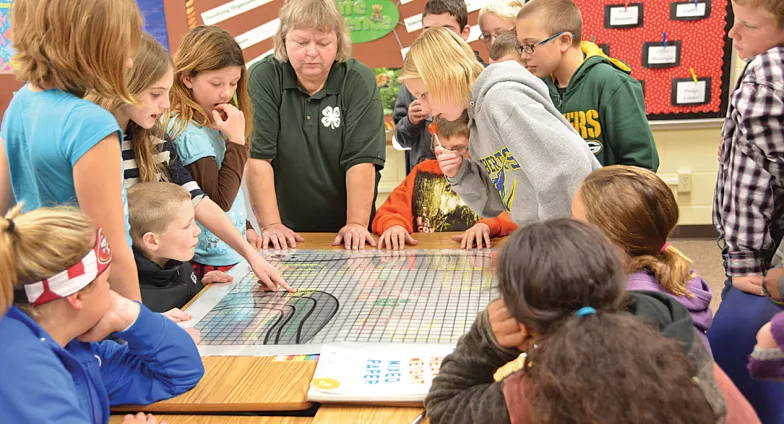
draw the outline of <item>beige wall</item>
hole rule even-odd
[[[677,197],[680,207],[680,225],[711,225],[711,215],[716,176],[718,168],[717,153],[721,127],[721,118],[710,122],[702,122],[652,123],[652,129],[660,157],[659,175],[671,186]],[[405,178],[405,158],[403,153],[387,146],[387,162],[382,175],[377,205],[382,204],[390,191]],[[690,175],[691,185],[690,190],[679,190],[678,183],[687,180]],[[739,75],[745,62],[737,59],[733,80]]]

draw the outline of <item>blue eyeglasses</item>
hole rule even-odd
[[[517,49],[518,54],[522,54],[524,52],[529,55],[532,55],[534,52],[536,47],[543,45],[565,33],[564,31],[563,31],[549,37],[542,41],[535,44],[520,45],[516,46],[516,51]]]

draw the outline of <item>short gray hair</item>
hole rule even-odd
[[[326,32],[332,31],[336,33],[338,45],[335,60],[340,63],[346,62],[351,56],[352,45],[350,37],[350,33],[338,8],[335,0],[287,0],[279,12],[280,24],[278,29],[274,36],[274,57],[281,62],[289,62],[285,44],[285,37],[291,30],[307,28],[311,28]]]

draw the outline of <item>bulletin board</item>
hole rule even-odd
[[[272,53],[273,45],[272,38],[279,25],[278,12],[285,0],[185,0],[187,17],[189,25],[216,25],[226,30],[234,36],[244,51],[246,62],[250,64]],[[336,0],[343,16],[352,20],[365,18],[373,19],[374,6],[382,6],[383,10],[381,19],[392,19],[392,29],[381,37],[360,37],[363,42],[354,41],[352,47],[352,56],[372,68],[401,68],[403,61],[403,54],[421,33],[421,15],[427,0]],[[472,28],[468,42],[484,59],[488,59],[487,51],[484,45],[479,39],[478,12],[489,0],[466,0],[468,15],[468,25]],[[362,10],[362,16],[358,16],[357,10]],[[350,7],[359,3],[362,7]]]
[[[610,56],[622,60],[632,68],[631,75],[642,83],[645,96],[648,119],[653,120],[723,118],[726,114],[729,99],[732,50],[732,43],[727,35],[733,21],[729,0],[666,0],[627,2],[620,0],[574,0],[583,13],[583,39],[593,41],[608,52]]]

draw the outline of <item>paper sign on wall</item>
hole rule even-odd
[[[409,17],[404,20],[404,23],[408,32],[413,32],[422,29],[422,13]]]
[[[698,20],[710,17],[711,11],[711,0],[699,0],[697,1],[679,1],[671,3],[670,8],[670,20]]]
[[[647,42],[643,44],[643,54],[642,63],[643,67],[652,68],[664,68],[680,66],[681,60],[681,41],[671,41],[665,46],[663,42]]]
[[[256,8],[271,2],[273,0],[234,0],[204,12],[201,15],[203,21],[205,25],[213,25]]]
[[[672,104],[675,106],[690,106],[710,103],[711,99],[711,77],[699,78],[698,76],[696,84],[693,78],[685,78],[673,79],[672,86]]]
[[[280,24],[280,19],[276,17],[276,19],[246,32],[234,38],[243,50],[261,42],[274,36]]]
[[[628,5],[624,4],[605,6],[605,11],[604,28],[631,28],[638,27],[643,25],[643,3],[629,3]]]

